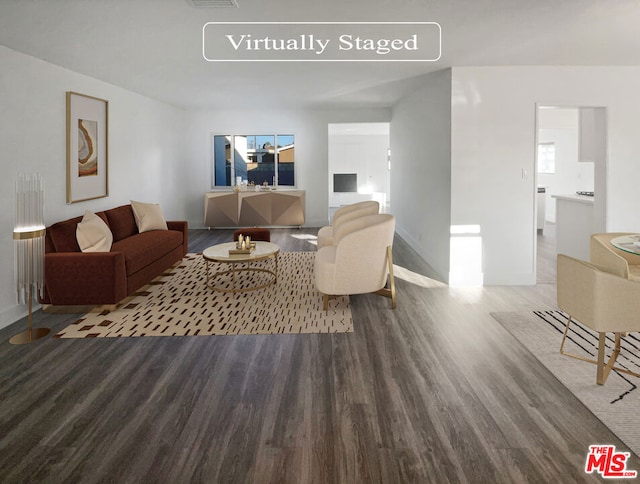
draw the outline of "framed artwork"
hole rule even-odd
[[[108,101],[94,97],[68,91],[66,95],[67,141],[67,203],[72,203],[104,197],[108,196]]]

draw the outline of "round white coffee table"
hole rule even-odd
[[[209,287],[215,291],[235,293],[252,291],[264,288],[268,286],[277,284],[279,246],[270,242],[256,241],[254,250],[247,254],[230,254],[229,251],[236,248],[236,242],[231,242],[215,245],[208,248],[203,251],[203,257],[206,262],[206,273],[207,277],[206,282]],[[236,287],[236,274],[245,272],[264,272],[274,276],[268,282],[254,286],[244,287]],[[231,288],[218,286],[215,284],[216,278],[227,274],[231,274]],[[252,267],[251,263],[268,259],[274,259],[274,270],[261,267]],[[209,264],[214,263],[230,265],[230,268],[218,271],[210,276]]]

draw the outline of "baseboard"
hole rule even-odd
[[[52,305],[46,304],[41,307],[44,314],[85,314],[92,311],[97,306],[93,305]],[[115,308],[115,304],[110,306],[105,306],[106,309]]]
[[[4,328],[27,316],[28,316],[28,305],[17,305],[17,304],[13,306],[0,312],[0,329]],[[38,304],[33,305],[33,311],[39,310],[42,307]]]

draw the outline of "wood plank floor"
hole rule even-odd
[[[546,221],[544,232],[538,231],[537,240],[537,275],[536,279],[538,284],[555,284],[556,278],[556,256],[557,252],[556,243],[556,224]]]
[[[627,448],[489,315],[493,312],[551,308],[555,302],[554,284],[519,287],[450,288],[432,279],[430,270],[400,238],[394,244],[394,261],[397,266],[398,308],[391,311],[389,299],[369,295],[351,296],[355,332],[351,334],[182,337],[65,340],[48,338],[25,346],[10,346],[7,339],[24,327],[24,320],[0,331],[0,482],[95,483],[288,483],[599,482],[599,478],[583,473],[589,444],[606,443]],[[273,229],[271,238],[285,250],[313,250],[314,229]],[[196,252],[216,242],[230,240],[232,231],[191,231],[190,251]],[[36,324],[61,330],[78,316],[35,313]],[[640,469],[635,454],[627,468]]]

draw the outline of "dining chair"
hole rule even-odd
[[[560,347],[561,354],[597,365],[596,383],[602,385],[612,370],[640,377],[639,373],[615,365],[621,346],[621,338],[631,332],[640,331],[640,283],[602,269],[591,263],[562,254],[557,255],[557,303],[559,308],[569,315]],[[575,319],[598,334],[597,359],[590,358],[566,352],[564,348],[570,325]],[[609,358],[605,363],[606,343],[606,335],[609,331],[614,333],[614,347]]]

